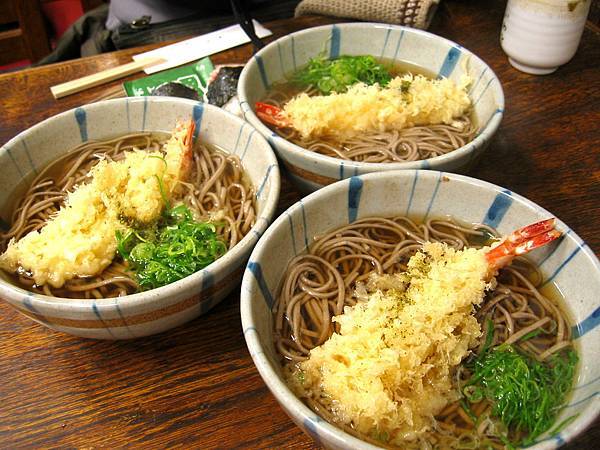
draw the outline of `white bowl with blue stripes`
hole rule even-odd
[[[280,179],[276,158],[267,141],[246,122],[216,107],[184,99],[165,97],[142,97],[108,100],[83,106],[54,116],[23,132],[0,148],[0,205],[7,205],[15,188],[24,179],[31,180],[39,170],[62,154],[85,141],[110,138],[136,131],[170,132],[178,119],[185,120],[192,118],[196,124],[196,134],[204,142],[218,145],[226,151],[238,155],[250,180],[256,191],[257,219],[250,232],[222,257],[204,269],[174,283],[157,289],[113,299],[85,300],[66,299],[34,294],[11,284],[0,270],[0,297],[27,316],[52,329],[88,338],[109,339],[127,339],[150,335],[167,330],[188,321],[209,310],[238,285],[245,264],[252,249],[273,218],[279,195]]]
[[[449,40],[421,30],[394,25],[370,23],[348,23],[315,27],[284,36],[266,46],[250,59],[242,71],[238,85],[238,96],[245,119],[267,138],[275,150],[288,176],[302,192],[311,192],[323,186],[351,176],[385,170],[412,169],[431,169],[458,172],[465,172],[482,153],[499,127],[504,112],[504,94],[498,78],[485,62],[468,50]],[[480,129],[475,139],[461,148],[443,155],[421,161],[386,163],[366,163],[347,161],[309,151],[281,137],[264,125],[254,112],[254,104],[264,98],[268,89],[308,63],[309,59],[323,53],[332,58],[342,55],[370,55],[413,64],[439,76],[457,80],[465,73],[473,79],[469,92],[474,108],[474,116]]]
[[[453,216],[467,222],[483,222],[496,228],[504,235],[520,227],[553,216],[550,212],[517,194],[495,185],[461,175],[427,170],[405,170],[369,174],[355,177],[330,185],[308,196],[292,206],[274,221],[255,247],[243,277],[241,295],[241,312],[243,331],[250,353],[261,376],[282,407],[295,423],[316,441],[327,448],[344,449],[373,449],[372,445],[359,440],[323,420],[294,395],[283,380],[278,356],[273,345],[272,306],[289,261],[308,246],[315,236],[365,217],[404,215],[419,218]],[[600,363],[600,296],[600,263],[592,251],[566,224],[557,219],[556,228],[565,234],[560,240],[530,254],[530,258],[538,264],[547,283],[554,282],[567,301],[566,309],[572,323],[576,346],[580,359],[574,389],[556,423],[576,414],[577,418],[558,434],[542,436],[532,448],[539,449],[557,448],[585,429],[600,412]]]

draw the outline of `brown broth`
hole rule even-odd
[[[358,432],[351,426],[345,425],[343,420],[339,420],[336,415],[335,411],[328,411],[327,407],[315,400],[317,393],[313,391],[308,391],[304,390],[301,394],[300,398],[312,409],[327,420],[361,439],[380,445],[383,444],[370,436],[366,436]],[[559,316],[566,322],[567,328],[573,323],[566,307],[566,303],[562,295],[554,283],[549,283],[539,292],[544,296],[559,310]],[[446,425],[456,426],[460,428],[471,429],[475,429],[463,418],[466,414],[462,415],[457,413],[458,409],[462,408],[459,400],[446,405],[444,415],[441,414],[436,417],[439,420],[444,421]],[[520,262],[514,261],[513,266],[521,266],[520,272],[528,278],[531,283],[538,285],[543,281],[536,276],[535,264],[528,262],[524,263],[526,258],[519,258]],[[491,244],[494,235],[487,230],[483,230],[482,236],[470,236],[467,241],[470,246],[477,247],[485,246]],[[280,353],[281,361],[286,374],[294,373],[295,368],[299,367],[297,362],[290,361],[285,355]],[[489,309],[485,314],[478,316],[478,320],[482,326],[482,330],[484,330],[483,323],[488,318],[488,314],[492,314]],[[274,330],[276,326],[279,301],[279,298],[273,311]],[[489,292],[481,306],[477,308],[477,311],[481,311],[487,301],[493,297],[493,292]],[[475,224],[465,223],[467,222],[456,221],[455,223],[467,228],[472,228]],[[576,342],[569,338],[572,347],[576,353],[580,353]],[[545,343],[538,346],[543,351],[548,349],[551,344]],[[409,218],[416,224],[423,223],[420,219],[413,216]],[[565,405],[572,394],[572,389],[563,400]],[[282,337],[296,341],[295,336],[286,334]],[[506,273],[501,274],[497,280],[506,280]],[[473,404],[473,409],[483,409],[479,407],[485,405],[483,402],[482,405]],[[556,328],[547,335],[557,336]],[[319,234],[324,237],[335,230],[330,230],[326,233]],[[578,367],[576,365],[574,379],[577,379],[577,371]],[[514,347],[520,347],[522,343],[514,343]],[[280,283],[280,291],[284,284],[283,278]],[[438,220],[446,221],[447,217],[441,217]],[[342,267],[336,267],[336,269],[342,272]],[[528,306],[532,306],[531,300],[528,300]],[[337,258],[341,257],[341,253],[334,256]],[[499,439],[495,444],[502,444]],[[482,411],[478,411],[477,415],[481,415]],[[467,356],[461,365],[469,358]],[[407,447],[414,448],[407,443]],[[536,340],[535,337],[528,342]],[[343,272],[342,278],[346,275]],[[369,245],[365,243],[365,248]],[[278,338],[275,337],[276,344]],[[319,237],[315,237],[315,242],[318,238]],[[296,264],[300,265],[300,261]],[[484,335],[481,339],[485,339]],[[436,438],[440,436],[432,436]],[[522,330],[523,325],[520,325]],[[392,271],[386,273],[392,273]]]
[[[442,155],[464,146],[476,136],[478,126],[475,114],[471,110],[457,120],[457,127],[445,124],[417,126],[400,130],[370,131],[348,138],[341,138],[335,135],[317,136],[305,138],[292,127],[281,127],[265,122],[266,126],[282,137],[308,150],[327,156],[352,161],[378,163],[403,162],[423,160]],[[274,84],[261,101],[282,108],[292,98],[304,92],[311,96],[321,94],[311,86],[302,86],[292,80],[297,71],[287,75],[283,81]],[[378,61],[386,66],[392,77],[400,76],[408,73],[432,79],[436,77],[434,73],[414,64],[403,61],[394,61],[390,59],[382,59]]]
[[[2,230],[8,232],[15,211],[25,200],[25,196],[30,189],[36,175],[32,172],[17,185],[8,200],[1,208]],[[43,175],[41,180],[53,180],[53,190],[57,190],[59,183],[69,172],[72,165],[81,155],[83,150],[76,148],[66,153],[66,157],[62,159],[53,161],[40,171]],[[235,172],[238,176],[236,182],[244,188],[249,195],[252,204],[250,209],[257,210],[256,200],[253,194],[254,188],[248,174],[237,158],[230,160],[223,173],[223,179],[232,179]],[[0,276],[13,284],[38,293],[40,287],[33,285],[33,279],[28,278],[29,274],[20,268],[18,272],[25,276],[21,281],[18,274],[8,273],[0,268]],[[154,132],[147,135],[157,147],[162,145],[172,134],[164,132]],[[147,140],[146,136],[136,136],[127,140],[127,145],[132,145],[136,148],[146,148]],[[95,149],[87,159],[86,170],[94,167],[97,162],[92,157],[97,155],[99,161],[106,149]],[[209,154],[230,155],[226,151],[217,145],[200,143],[208,150]],[[225,232],[227,222],[223,221],[216,225],[221,238],[230,232]],[[77,277],[72,280],[78,282],[103,277],[102,273],[89,277]],[[1,239],[0,244],[0,253],[5,251],[10,239]],[[64,201],[55,201],[52,206],[57,209],[64,205]],[[97,142],[107,142],[124,136],[120,135]],[[238,242],[244,236],[247,231],[243,232],[239,229],[238,236]],[[123,262],[118,253],[112,262]],[[84,298],[77,295],[64,294],[60,296],[68,296],[74,298]],[[116,145],[112,143],[105,146],[116,150]],[[214,212],[213,205],[205,209],[210,213]],[[226,197],[227,201],[239,201],[230,196]],[[242,227],[234,219],[235,227]],[[195,152],[199,149],[201,145],[195,145]],[[57,288],[59,292],[69,289]],[[196,220],[207,220],[198,216]],[[69,191],[75,189],[76,185],[71,187]],[[85,145],[95,143],[90,141]],[[80,180],[86,182],[83,176]],[[201,189],[196,189],[195,195]],[[244,218],[239,222],[244,223]],[[194,168],[192,174],[196,173]]]

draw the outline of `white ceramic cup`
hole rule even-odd
[[[588,12],[591,4],[591,0],[508,0],[500,37],[502,48],[508,56],[509,61],[512,66],[523,72],[539,75],[552,73],[560,66],[569,61],[575,54],[584,28]]]

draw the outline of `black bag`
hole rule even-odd
[[[112,33],[112,42],[117,49],[123,49],[138,46],[163,42],[180,38],[200,35],[239,23],[238,19],[232,14],[207,17],[199,14],[184,18],[156,24],[150,24],[151,17],[146,16],[136,20],[129,24],[120,27]],[[252,17],[259,21],[264,22],[284,18],[293,17],[294,11],[299,0],[267,1],[263,5],[251,11]]]
[[[74,23],[59,40],[54,51],[33,65],[38,66],[116,50],[157,43],[204,34],[228,26],[239,23],[235,14],[208,15],[200,13],[180,19],[154,24],[150,24],[151,18],[147,16],[137,19],[112,31],[106,29],[105,25],[108,15],[108,5],[104,4],[85,14]],[[294,10],[299,0],[266,0],[259,3],[251,12],[255,19],[264,22],[293,16]]]

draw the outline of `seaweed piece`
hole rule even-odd
[[[156,87],[152,92],[151,96],[167,96],[185,98],[195,100],[199,102],[200,98],[197,91],[183,84],[175,82],[167,82]]]
[[[221,67],[213,81],[209,83],[206,96],[209,103],[220,107],[237,94],[237,84],[243,67]]]

